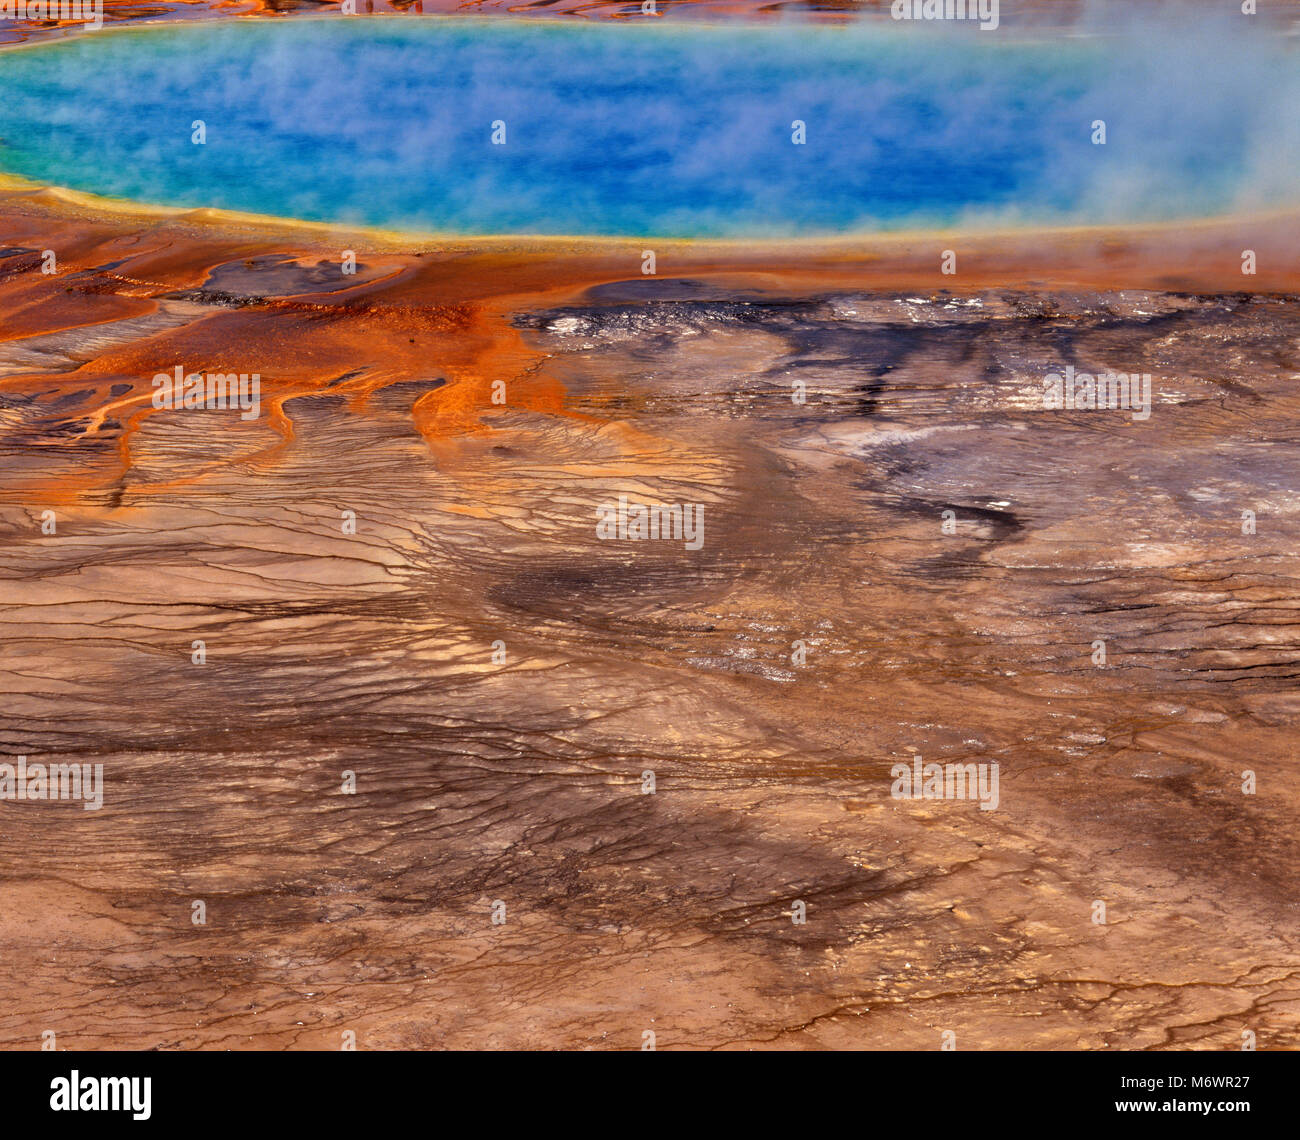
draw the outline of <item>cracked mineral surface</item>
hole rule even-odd
[[[1045,287],[994,266],[956,288],[894,251],[884,260],[764,263],[683,254],[681,276],[640,277],[635,253],[362,249],[355,279],[322,274],[326,254],[284,234],[182,219],[88,218],[47,196],[13,194],[1,204],[0,303],[2,751],[31,765],[103,764],[103,802],[0,802],[0,1043],[28,1049],[51,1027],[70,1048],[332,1048],[347,1029],[366,1047],[638,1047],[649,1029],[662,1047],[933,1047],[947,1029],[967,1048],[1233,1048],[1248,1027],[1266,1048],[1297,1045],[1296,724],[1300,297],[1280,287],[1245,293],[1197,287],[1178,264],[1152,268],[1142,288],[1105,288],[1114,249],[1092,250],[1073,284]],[[154,408],[149,378],[172,367],[264,360],[261,416]],[[597,538],[598,507],[616,499],[703,507],[704,546]],[[1065,370],[1151,374],[1150,412],[1043,408],[1044,376]],[[1000,803],[895,798],[894,765],[997,763]],[[74,250],[58,278],[30,273],[52,233]]]

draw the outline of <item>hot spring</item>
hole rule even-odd
[[[1296,204],[1300,128],[1278,108],[1296,105],[1295,58],[1273,59],[1286,49],[1246,38],[1227,53],[1215,35],[1200,33],[1175,42],[1081,37],[1048,46],[962,29],[871,24],[851,27],[593,24],[448,18],[333,18],[105,30],[0,53],[0,171],[50,185],[173,207],[208,207],[413,232],[763,239],[959,226],[1161,221]]]

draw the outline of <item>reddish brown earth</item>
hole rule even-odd
[[[656,0],[653,17],[646,13],[641,0],[372,0],[354,0],[357,14],[496,16],[510,18],[630,19],[783,21],[793,19],[837,23],[863,19],[889,20],[891,0]],[[102,0],[104,24],[222,18],[289,18],[340,11],[344,0],[159,0],[153,3],[130,0]],[[1107,19],[1105,5],[1091,0],[1019,0],[999,4],[999,27],[1032,31],[1072,29]],[[0,44],[68,33],[76,22],[44,21],[0,22]],[[1292,27],[1300,17],[1300,0],[1266,0],[1251,18],[1281,31]],[[1171,0],[1148,6],[1168,19],[1193,22],[1207,12],[1221,14],[1223,6],[1202,0]],[[1142,14],[1143,5],[1115,5],[1111,11],[1127,9],[1127,15]]]

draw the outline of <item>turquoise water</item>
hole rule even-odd
[[[936,27],[728,28],[621,23],[596,25],[403,17],[245,22],[89,33],[55,44],[0,53],[0,170],[85,191],[182,207],[203,206],[415,231],[758,238],[996,222],[1113,222],[1191,217],[1298,201],[1295,59],[1254,39],[1227,47],[1212,36],[1178,42],[1075,40],[1040,46],[1005,41],[999,34]],[[1106,120],[1107,144],[1092,144],[1092,123]],[[190,141],[196,119],[206,122],[206,144]],[[794,120],[806,123],[806,144],[793,144]],[[491,143],[496,121],[505,123],[505,145]]]

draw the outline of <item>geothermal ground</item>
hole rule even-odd
[[[661,1047],[937,1047],[945,1029],[965,1048],[1235,1048],[1250,1029],[1264,1049],[1297,1045],[1296,725],[1300,297],[1283,292],[1013,287],[939,276],[937,260],[901,247],[880,262],[717,265],[698,250],[662,254],[658,278],[641,275],[639,253],[359,249],[355,278],[321,247],[195,218],[94,218],[39,193],[1,203],[3,487],[3,747],[9,761],[103,764],[103,803],[0,803],[0,1042],[32,1049],[49,1028],[67,1048],[335,1048],[346,1030],[364,1047],[639,1047],[650,1029]],[[271,359],[260,416],[152,408],[155,372]],[[1066,367],[1151,373],[1151,414],[1043,409],[1042,376]],[[704,506],[704,545],[596,538],[597,507],[620,497]],[[892,798],[892,765],[998,762],[998,806]],[[59,275],[39,273],[41,248],[68,249]]]
[[[115,210],[47,190],[0,193],[0,752],[7,763],[103,765],[102,803],[0,801],[0,1047],[91,1049],[338,1049],[521,1048],[676,1048],[939,1048],[951,1032],[959,1049],[1239,1049],[1246,1032],[1265,1050],[1300,1047],[1296,724],[1300,719],[1300,298],[1294,216],[1129,232],[895,238],[845,247],[728,248],[660,242],[655,276],[644,275],[641,243],[402,240],[214,216]],[[261,414],[153,407],[151,378],[174,369],[261,373]],[[1043,377],[1067,369],[1151,374],[1150,411],[1045,409]],[[703,544],[597,537],[598,510],[619,500],[702,507]],[[999,765],[998,801],[897,799],[893,769],[921,763]],[[957,273],[941,274],[941,251],[957,243]],[[1242,249],[1259,252],[1258,274],[1241,274]]]

